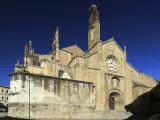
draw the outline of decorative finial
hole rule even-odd
[[[52,44],[52,52],[56,50],[56,49],[59,50],[59,29],[60,28],[56,27],[55,35],[54,36]]]
[[[55,34],[55,39],[58,40],[59,34],[59,28],[57,26]]]
[[[97,8],[95,4],[92,4],[91,7]]]
[[[113,41],[114,40],[114,36],[112,36]]]
[[[29,54],[32,54],[32,41],[29,41]]]
[[[124,47],[124,51],[126,52],[126,44]]]
[[[19,60],[17,60],[17,65],[19,65]]]
[[[28,52],[28,44],[26,42],[24,53],[27,54]]]

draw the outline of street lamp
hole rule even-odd
[[[29,76],[29,119],[30,117],[30,74]]]
[[[29,100],[28,98],[29,104],[29,111],[28,109],[29,119],[30,117],[30,73],[29,72],[25,70],[24,72],[26,73],[26,77],[28,73],[29,78],[28,87],[29,85],[28,91],[29,89]],[[25,68],[27,68],[26,66]]]
[[[30,73],[26,70],[27,66],[27,56],[24,58],[26,59],[25,62],[25,67],[24,72],[26,72],[29,76],[29,80],[28,85],[29,83],[28,87],[29,85],[29,101],[28,99],[29,103],[29,111],[28,109],[29,113],[28,111],[29,117],[30,119]]]

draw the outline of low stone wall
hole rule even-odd
[[[9,111],[9,115],[13,117],[24,118],[29,118],[29,110],[30,112],[30,117],[33,118],[92,118],[94,113],[94,111],[92,107],[90,106],[74,104],[42,104],[31,104],[30,107],[30,111],[29,109],[29,105],[27,104],[23,104],[16,103],[12,104],[9,104],[10,108]]]

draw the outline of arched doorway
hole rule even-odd
[[[109,100],[109,106],[110,110],[115,110],[115,98],[114,97],[110,97]]]
[[[110,103],[108,103],[109,109],[110,110],[122,110],[124,106],[124,104],[122,96],[117,92],[112,92],[109,96],[108,102]]]

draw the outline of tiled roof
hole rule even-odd
[[[77,46],[77,45],[73,45],[65,48],[63,48],[61,49],[71,53],[75,56],[76,55],[81,55],[85,52],[81,50],[82,49]]]

